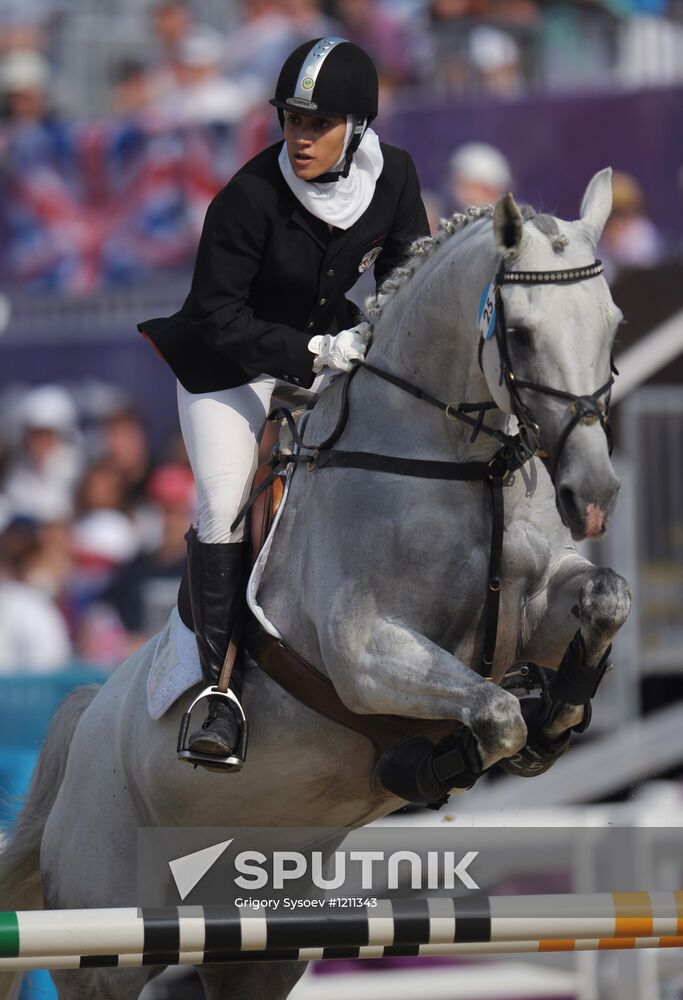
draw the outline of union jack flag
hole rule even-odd
[[[212,196],[225,184],[237,165],[239,130],[227,125],[203,126],[167,130],[129,121],[88,124],[56,122],[5,128],[0,135],[0,225],[4,233],[0,255],[0,272],[4,285],[78,295],[104,288],[136,282],[162,270],[188,267],[193,261],[206,207]]]

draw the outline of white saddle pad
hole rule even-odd
[[[147,681],[147,708],[152,719],[160,719],[180,696],[192,687],[201,683],[203,679],[194,633],[184,625],[175,607],[171,612],[167,624],[159,635]]]
[[[147,708],[152,719],[160,719],[182,694],[194,686],[204,683],[194,633],[185,627],[175,607],[171,612],[167,624],[159,635],[147,681]],[[250,609],[264,629],[277,638],[281,637],[279,631],[267,618],[257,599],[259,587],[267,561],[275,531],[284,508],[294,467],[289,468],[282,500],[268,536],[251,573],[247,588],[247,602]]]
[[[282,499],[268,535],[253,567],[247,587],[247,602],[249,608],[264,630],[276,638],[282,638],[281,634],[275,625],[271,623],[258,602],[258,592],[265,568],[271,549],[276,529],[285,507],[288,496],[291,479],[295,466],[291,465],[287,472]]]

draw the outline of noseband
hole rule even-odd
[[[535,454],[546,462],[553,484],[561,455],[571,432],[581,423],[589,424],[598,420],[606,435],[610,455],[612,450],[612,437],[609,415],[611,390],[617,370],[612,357],[610,361],[611,372],[609,380],[592,394],[580,395],[542,384],[519,379],[514,372],[510,355],[502,287],[506,284],[562,284],[577,283],[597,276],[604,271],[602,262],[596,259],[590,266],[562,270],[528,271],[506,271],[504,260],[500,263],[495,280],[496,317],[494,330],[501,368],[501,383],[505,383],[519,426],[519,435],[531,454]],[[568,401],[571,416],[560,435],[552,456],[539,448],[540,429],[530,409],[520,397],[521,389],[528,390]],[[482,337],[479,344],[479,364],[481,369],[484,341]]]

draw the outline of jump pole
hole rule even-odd
[[[572,940],[550,940],[507,942],[480,942],[444,945],[398,946],[386,947],[368,946],[355,949],[341,949],[301,948],[296,955],[273,952],[244,952],[216,954],[209,952],[183,952],[175,954],[158,954],[153,958],[142,953],[99,956],[54,955],[41,957],[0,959],[0,973],[26,972],[41,970],[69,970],[107,967],[136,968],[148,965],[190,966],[252,962],[310,961],[344,959],[370,959],[404,957],[452,957],[489,956],[508,954],[659,949],[683,947],[683,936],[629,939],[619,938]]]
[[[423,898],[378,901],[378,905],[346,909],[275,910],[254,914],[253,909],[226,906],[25,911],[0,913],[0,972],[36,968],[74,968],[99,965],[201,964],[215,961],[308,960],[314,958],[387,957],[400,954],[419,955],[491,954],[505,952],[683,947],[683,891],[663,893],[628,893],[502,897]]]

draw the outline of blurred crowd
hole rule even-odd
[[[180,435],[171,435],[156,455],[152,452],[145,424],[137,409],[121,391],[104,385],[97,394],[97,410],[88,412],[62,385],[44,384],[21,393],[7,393],[2,401],[4,439],[0,445],[0,671],[48,672],[76,660],[111,669],[160,628],[174,605],[185,558],[184,535],[196,512],[194,483]]]
[[[138,3],[122,0],[107,6],[63,0],[0,0],[0,285],[78,296],[104,288],[123,287],[191,266],[205,210],[210,199],[241,164],[280,136],[276,117],[267,102],[283,59],[301,40],[338,33],[362,45],[374,58],[380,71],[383,115],[398,107],[403,95],[486,95],[503,102],[531,89],[594,88],[603,84],[674,83],[683,79],[683,0],[295,0],[241,0],[229,6],[218,0],[148,0]]]
[[[108,114],[141,116],[153,123],[239,122],[271,95],[279,68],[287,54],[301,42],[321,35],[341,35],[365,47],[378,65],[385,105],[394,93],[408,87],[429,93],[480,93],[509,98],[529,88],[593,87],[600,82],[632,85],[680,82],[683,70],[683,7],[680,0],[235,0],[231,5],[205,0],[117,1],[106,10],[92,0],[77,5],[65,0],[0,0],[0,89],[3,118],[9,122],[34,121],[57,115],[76,118]]]

